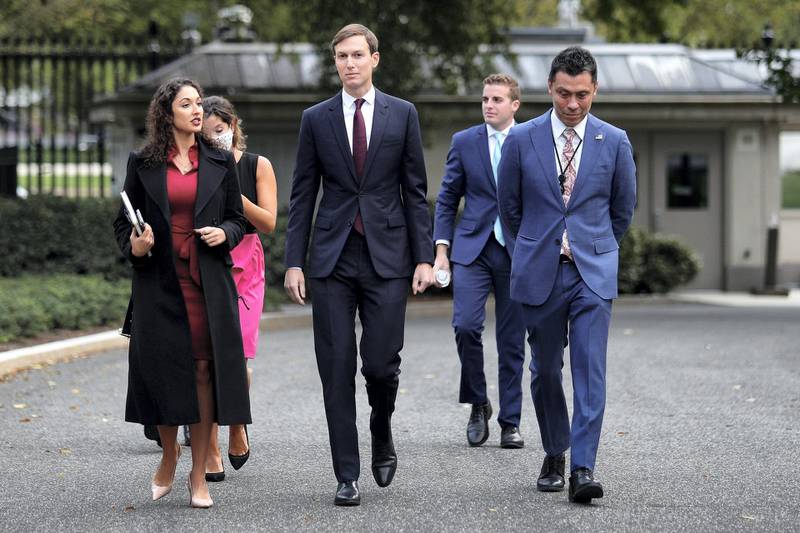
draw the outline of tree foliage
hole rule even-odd
[[[486,70],[474,59],[479,56],[483,45],[504,46],[507,38],[507,23],[515,7],[505,0],[441,0],[437,2],[422,0],[385,0],[381,2],[370,0],[352,0],[346,3],[334,3],[327,0],[307,0],[298,6],[299,19],[304,22],[303,31],[318,48],[325,59],[326,74],[323,78],[331,85],[337,84],[332,54],[328,47],[331,39],[338,29],[349,23],[358,22],[370,28],[379,38],[381,59],[376,75],[376,84],[394,94],[407,95],[426,89],[433,79],[438,80],[445,91],[452,93],[459,92],[466,86],[481,80]]]

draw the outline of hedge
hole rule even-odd
[[[96,275],[27,275],[15,278],[0,278],[0,323],[0,342],[7,342],[20,337],[30,337],[56,329],[85,329],[90,327],[106,325],[121,326],[130,293],[130,282],[124,279],[108,280]]]
[[[673,289],[688,283],[696,276],[700,268],[700,262],[690,248],[674,237],[648,233],[633,225],[627,232],[620,245],[619,274],[619,291],[624,294],[649,293],[666,293]]]

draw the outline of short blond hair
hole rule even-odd
[[[511,101],[520,100],[521,95],[519,85],[515,79],[509,75],[500,73],[494,73],[486,77],[483,81],[483,85],[504,85],[508,87]]]

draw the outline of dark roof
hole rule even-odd
[[[629,44],[585,43],[585,47],[593,53],[598,63],[598,82],[604,94],[648,95],[661,94],[693,94],[700,95],[729,94],[769,96],[773,93],[761,85],[765,73],[756,64],[737,58],[734,50],[697,50],[674,44]],[[313,46],[306,43],[277,44],[273,43],[234,43],[212,42],[142,77],[125,90],[150,91],[166,80],[178,76],[187,76],[195,80],[208,91],[259,93],[312,92],[319,85],[319,59]],[[564,47],[565,43],[518,43],[511,45],[511,53],[516,56],[516,64],[510,56],[497,55],[493,59],[495,70],[509,73],[518,78],[524,93],[541,93],[545,90],[551,59]],[[433,86],[431,93],[440,92]]]

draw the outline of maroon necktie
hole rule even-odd
[[[353,157],[356,174],[359,180],[363,179],[363,175],[367,154],[367,142],[365,122],[361,111],[361,107],[365,101],[362,97],[355,100],[356,107],[353,122],[353,139],[352,143],[353,151]],[[363,236],[364,232],[363,222],[360,213],[360,209],[357,209],[356,215],[353,224],[355,230]]]

